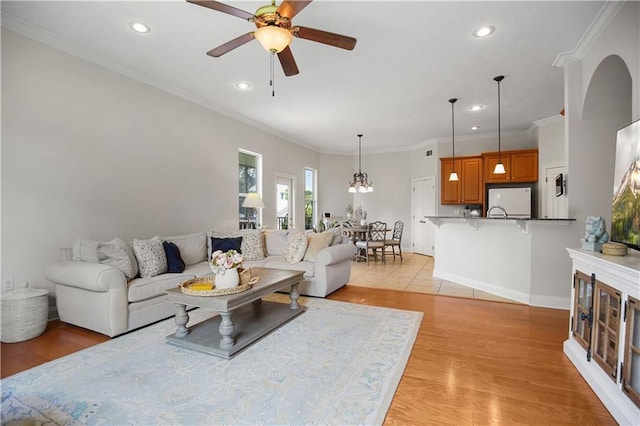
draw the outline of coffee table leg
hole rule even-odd
[[[235,328],[233,323],[231,319],[231,312],[220,312],[221,322],[219,328],[219,332],[222,337],[220,344],[221,349],[228,349],[233,346],[235,342],[233,338],[231,337]]]
[[[177,328],[175,333],[176,337],[185,337],[189,333],[189,329],[186,326],[189,320],[189,316],[186,310],[186,305],[182,304],[176,304],[177,311],[175,317],[175,321]]]
[[[291,288],[289,295],[291,301],[290,304],[290,309],[295,310],[299,308],[298,299],[300,295],[299,292],[298,287],[299,283],[292,285]]]

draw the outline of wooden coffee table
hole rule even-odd
[[[241,293],[218,296],[194,296],[183,294],[180,288],[167,290],[167,300],[176,304],[177,310],[175,320],[177,327],[176,332],[166,337],[168,343],[228,359],[241,350],[305,311],[307,309],[298,304],[298,285],[303,276],[303,271],[295,271],[264,268],[252,268],[252,276],[257,276],[261,279],[250,289]],[[188,328],[186,326],[189,320],[187,305],[217,311],[219,315]],[[289,294],[290,304],[263,301],[262,297],[288,287],[292,288]]]

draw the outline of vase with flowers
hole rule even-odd
[[[218,250],[214,251],[211,256],[210,265],[212,271],[215,275],[215,284],[216,288],[232,288],[238,286],[240,281],[238,271],[238,267],[240,267],[244,259],[241,253],[240,253],[232,249],[225,252]]]

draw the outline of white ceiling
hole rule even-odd
[[[432,139],[451,137],[451,106],[447,100],[456,96],[456,138],[477,134],[469,128],[480,125],[479,133],[497,133],[497,86],[492,77],[505,74],[501,87],[502,132],[528,129],[532,122],[557,115],[563,108],[563,69],[551,65],[559,54],[574,50],[605,2],[592,1],[486,1],[468,2],[446,1],[343,1],[315,0],[295,17],[292,23],[355,37],[359,41],[352,52],[301,39],[294,39],[291,48],[301,74],[285,78],[276,57],[275,98],[269,86],[269,56],[255,40],[219,58],[208,57],[205,52],[256,27],[236,17],[181,1],[44,1],[1,2],[2,25],[142,81],[197,102],[215,110],[243,120],[286,139],[324,153],[352,153],[357,150],[357,133],[363,133],[362,153],[401,150],[419,146]],[[487,23],[496,27],[495,34],[482,40],[471,36],[474,30]],[[227,1],[234,7],[253,12],[266,1]],[[131,21],[141,21],[153,28],[149,34],[137,34],[128,27]],[[242,93],[233,86],[237,81],[249,81],[253,88]],[[481,112],[472,112],[467,109],[476,102],[486,106]]]

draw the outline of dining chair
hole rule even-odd
[[[391,246],[394,259],[395,260],[396,253],[395,252],[395,247],[398,247],[399,251],[399,255],[402,262],[401,239],[402,239],[403,227],[404,225],[402,221],[395,221],[394,227],[391,239],[385,239],[385,248]]]
[[[374,255],[374,260],[377,260],[377,251],[380,250],[382,255],[382,263],[386,265],[385,252],[385,241],[387,229],[387,223],[379,221],[374,221],[369,224],[364,240],[357,241],[355,244],[357,249],[356,260],[361,258],[365,259],[368,266],[370,257],[370,253]]]

